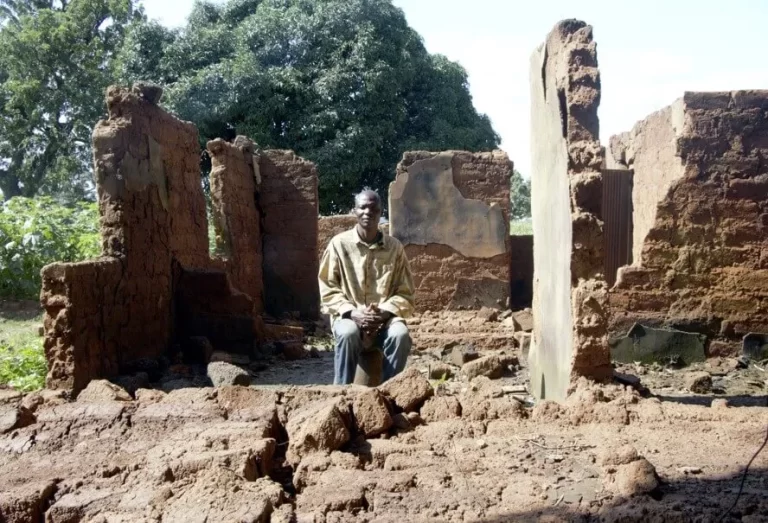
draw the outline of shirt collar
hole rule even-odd
[[[384,247],[384,237],[383,232],[379,230],[377,234],[376,239],[370,244],[364,241],[360,236],[357,230],[356,226],[353,228],[354,234],[357,240],[357,243],[361,244],[371,249],[380,248]]]

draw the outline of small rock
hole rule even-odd
[[[729,404],[727,400],[723,398],[716,398],[712,400],[711,404],[711,408],[715,409],[719,409],[728,408]]]
[[[685,466],[687,467],[681,467],[677,469],[680,472],[686,475],[690,475],[701,474],[703,470],[699,467]]]
[[[471,380],[476,377],[483,376],[493,379],[501,378],[505,369],[505,361],[497,355],[490,355],[465,364],[462,368],[462,373],[466,376],[467,380]]]
[[[117,401],[133,401],[131,395],[121,387],[106,380],[92,380],[85,389],[78,394],[77,398],[77,402],[99,403]]]
[[[561,462],[565,459],[564,456],[558,454],[554,454],[552,455],[548,455],[545,459],[550,462],[553,463],[559,463]]]
[[[382,394],[376,389],[369,389],[355,396],[353,404],[353,411],[359,430],[367,437],[374,437],[386,431],[392,426],[393,422],[386,400]]]
[[[610,485],[612,489],[620,495],[625,496],[630,496],[649,493],[657,488],[659,484],[657,475],[654,466],[644,458],[641,458],[628,464],[617,467],[613,481]]]
[[[431,379],[440,380],[447,380],[453,376],[453,368],[449,365],[442,363],[436,363],[432,364],[429,370],[429,374]]]
[[[314,402],[291,413],[286,426],[289,441],[287,460],[295,466],[300,462],[302,458],[314,452],[330,452],[339,449],[350,440],[350,432],[338,404],[338,399],[331,399],[326,401]]]
[[[462,413],[462,407],[458,399],[452,396],[434,396],[427,400],[421,409],[421,416],[426,423],[441,421],[454,418],[461,417]]]
[[[481,450],[487,448],[487,442],[484,440],[480,439],[475,442],[476,447]]]
[[[445,361],[458,367],[462,367],[466,363],[478,359],[479,355],[472,345],[465,346],[457,345],[453,345],[450,349],[450,351],[446,353]]]
[[[498,321],[499,315],[499,311],[496,309],[492,309],[488,307],[482,307],[477,313],[477,317],[487,323],[490,322],[494,322]]]
[[[710,374],[706,372],[691,372],[686,378],[685,383],[687,389],[694,393],[702,394],[706,394],[710,392],[712,387],[712,378]]]
[[[13,430],[33,424],[36,420],[32,412],[27,408],[20,406],[19,407],[6,405],[1,407],[0,408],[0,434],[4,434]]]
[[[248,372],[236,366],[226,362],[220,361],[208,363],[207,370],[207,374],[214,386],[217,387],[228,385],[240,385],[247,386],[251,384],[251,378]]]
[[[531,332],[533,329],[533,317],[531,309],[525,309],[525,310],[514,312],[511,317],[513,319],[516,331]]]
[[[389,398],[401,409],[406,412],[415,410],[434,394],[434,392],[429,382],[417,369],[410,368],[379,386],[379,390]]]

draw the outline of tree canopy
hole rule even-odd
[[[114,53],[121,44],[125,26],[135,14],[132,0],[0,0],[0,187],[6,199],[19,195],[54,194],[62,198],[80,198],[87,194],[90,183],[90,136],[93,125],[104,112],[103,102],[104,90],[113,80],[110,69]]]
[[[510,180],[510,219],[517,220],[531,217],[531,192],[530,179],[524,179],[519,171],[514,170]]]
[[[149,80],[166,86],[165,104],[181,117],[197,123],[203,141],[219,137],[230,139],[244,133],[263,147],[288,148],[317,163],[320,174],[321,211],[325,213],[348,210],[352,194],[367,185],[385,191],[404,150],[492,150],[500,142],[487,117],[474,110],[465,69],[445,57],[428,53],[419,35],[409,27],[401,10],[387,0],[230,0],[222,4],[198,0],[186,26],[177,32],[140,19],[130,26],[115,65],[121,81]]]

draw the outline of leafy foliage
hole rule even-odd
[[[88,202],[81,202],[71,207],[58,204],[50,197],[41,197],[33,199],[18,197],[0,204],[0,296],[7,297],[36,299],[39,294],[41,282],[40,271],[44,265],[57,261],[74,262],[99,256],[101,252],[97,204]]]
[[[531,192],[530,179],[525,180],[518,171],[514,170],[510,180],[510,217],[513,221],[531,217]]]
[[[0,384],[8,385],[20,391],[31,391],[40,389],[44,386],[47,369],[42,343],[42,339],[34,335],[29,335],[11,340],[0,340]]]
[[[111,63],[115,50],[121,45],[125,26],[133,16],[141,13],[133,10],[133,0],[0,0],[0,187],[6,199],[19,195],[56,194],[59,198],[78,199],[89,194],[93,185],[89,173],[91,129],[104,111],[102,101],[105,88],[112,82]]]
[[[428,54],[419,35],[407,25],[404,14],[388,0],[230,0],[222,4],[203,0],[196,3],[187,25],[182,31],[170,31],[150,22],[138,21],[131,25],[115,65],[123,82],[150,80],[167,86],[165,103],[182,117],[197,123],[203,141],[219,137],[230,139],[237,134],[247,135],[263,147],[288,148],[317,163],[320,174],[321,212],[326,214],[348,209],[352,194],[367,185],[385,191],[403,151],[417,149],[442,150],[448,149],[487,150],[497,147],[499,139],[487,117],[474,111],[464,68],[442,56]]]

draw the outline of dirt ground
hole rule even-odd
[[[94,383],[73,402],[50,390],[25,396],[9,390],[0,391],[0,521],[95,522],[182,521],[414,522],[599,521],[718,521],[736,498],[745,466],[767,435],[768,413],[764,368],[761,363],[717,360],[686,369],[628,366],[616,368],[622,382],[600,386],[579,381],[566,405],[534,401],[525,391],[526,374],[517,348],[480,352],[493,376],[500,362],[501,378],[467,377],[470,368],[446,367],[441,348],[415,351],[408,365],[415,370],[399,387],[380,386],[381,394],[360,387],[330,387],[333,355],[324,344],[317,357],[292,362],[276,358],[254,373],[256,386],[184,388],[167,392],[142,388],[133,396],[104,382]],[[722,521],[768,522],[768,451],[755,458],[738,504]],[[708,394],[688,391],[693,373],[705,371],[712,377]],[[388,418],[394,425],[381,425],[374,436],[369,424]],[[441,376],[431,380],[428,394],[422,384],[430,374]]]

